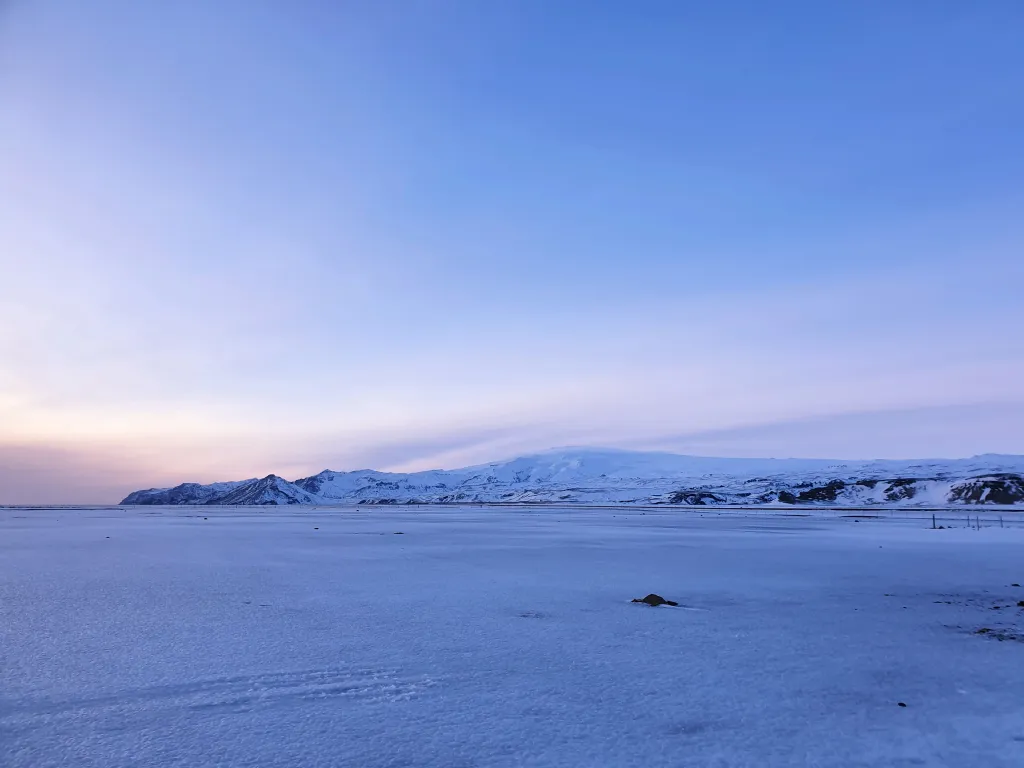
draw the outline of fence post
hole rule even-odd
[[[935,515],[933,512],[932,517],[932,529],[936,529],[936,524]]]

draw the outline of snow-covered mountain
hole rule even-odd
[[[520,503],[722,505],[890,505],[913,506],[979,504],[1024,504],[1024,456],[987,454],[966,459],[843,461],[796,459],[742,459],[698,457],[664,453],[582,448],[559,450],[461,469],[398,473],[363,470],[347,472],[326,471],[291,483],[273,474],[261,479],[203,485],[188,483],[171,488],[135,491],[122,504],[212,504],[225,505],[310,504]]]

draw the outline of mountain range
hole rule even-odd
[[[239,481],[208,484],[185,483],[171,488],[134,491],[120,503],[127,505],[311,505],[509,503],[688,505],[854,505],[940,506],[977,504],[1024,505],[1024,456],[988,454],[962,459],[839,461],[812,459],[747,459],[700,457],[658,452],[640,452],[574,447],[459,469],[400,473],[365,470],[338,472],[329,470],[290,482],[275,475]]]

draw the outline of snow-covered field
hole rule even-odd
[[[1024,597],[1023,521],[1010,512],[1003,527],[930,529],[931,520],[781,517],[677,510],[521,508],[177,509],[0,510],[0,765],[9,768],[57,766],[698,766],[1022,766],[1024,761]],[[650,591],[681,602],[679,609],[631,604]]]

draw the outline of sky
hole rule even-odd
[[[901,458],[1024,452],[1024,50],[1020,2],[652,2],[217,0],[141,3],[130,0],[0,0],[0,503],[110,503],[136,488],[261,476],[271,472],[293,479],[323,470],[451,468],[566,445],[591,445],[729,456]]]

